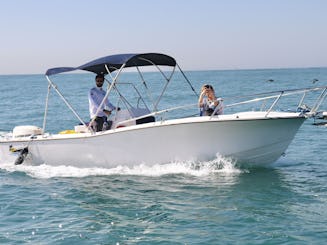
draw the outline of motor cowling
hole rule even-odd
[[[34,135],[41,135],[43,133],[42,129],[36,126],[29,125],[25,125],[23,126],[16,126],[13,130],[13,137],[17,138],[18,137],[28,137]]]

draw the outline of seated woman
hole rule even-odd
[[[199,98],[198,104],[200,108],[200,116],[211,116],[214,112],[214,115],[219,115],[223,114],[223,108],[222,99],[217,99],[215,92],[212,86],[207,84],[202,86],[201,91]]]

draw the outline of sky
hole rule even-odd
[[[327,67],[327,0],[154,0],[52,0],[0,0],[0,74],[43,74],[49,68],[60,66],[78,66],[97,58],[113,54],[126,53],[158,52],[173,56],[184,70],[210,70],[280,68]]]

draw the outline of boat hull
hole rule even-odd
[[[81,167],[99,167],[112,168],[120,165],[129,167],[143,163],[148,165],[161,164],[179,161],[207,161],[215,158],[217,154],[235,159],[240,164],[259,166],[266,166],[277,160],[286,150],[305,118],[293,115],[288,117],[258,118],[253,119],[237,117],[232,119],[228,117],[219,116],[218,118],[199,117],[171,120],[160,122],[150,123],[112,130],[95,134],[82,134],[40,137],[32,140],[10,140],[2,141],[0,145],[0,162],[14,162],[18,155],[9,151],[9,147],[19,148],[28,147],[29,152],[23,164],[34,164],[65,165]]]

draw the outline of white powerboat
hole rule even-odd
[[[232,158],[240,164],[259,166],[265,166],[277,160],[285,151],[306,118],[315,116],[326,97],[327,87],[322,87],[277,91],[236,98],[224,98],[224,115],[199,116],[196,103],[159,109],[168,86],[176,75],[184,78],[193,93],[198,96],[192,85],[174,59],[167,55],[155,53],[145,53],[141,54],[125,54],[108,56],[100,58],[78,67],[62,67],[49,69],[45,74],[49,84],[45,110],[43,127],[25,125],[14,127],[13,132],[0,136],[0,163],[25,164],[37,165],[41,164],[56,165],[67,165],[81,167],[100,167],[111,168],[121,165],[129,167],[143,163],[149,165],[170,163],[176,161],[204,161],[214,159],[218,154],[222,156]],[[88,123],[84,121],[60,91],[58,87],[52,80],[53,75],[77,70],[89,71],[98,74],[105,74],[108,85],[106,97],[110,96],[111,101],[115,100],[116,106],[122,108],[112,116],[113,125],[109,131],[93,132]],[[47,115],[49,94],[53,88],[80,122],[73,130],[67,130],[56,134],[46,133]],[[165,82],[162,91],[153,93],[149,88],[148,83],[142,70],[150,66],[156,68],[162,75]],[[125,70],[135,69],[138,75],[140,84],[144,85],[145,93],[140,92],[135,85],[136,80],[131,83],[119,80]],[[286,96],[300,96],[293,110],[283,110],[278,107]],[[312,93],[318,95],[310,110],[302,109],[305,97]],[[169,74],[165,69],[170,67]],[[259,106],[257,111],[253,105]],[[250,104],[250,109],[244,109]],[[197,102],[196,96],[193,102]]]

